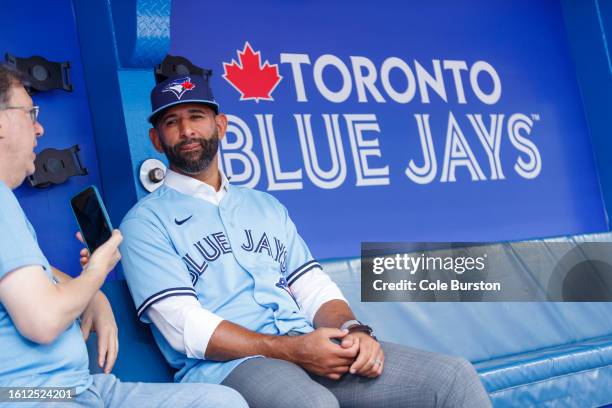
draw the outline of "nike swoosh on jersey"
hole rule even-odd
[[[187,221],[192,218],[193,215],[190,216],[182,220],[177,220],[175,217],[175,222],[177,225],[181,225]]]

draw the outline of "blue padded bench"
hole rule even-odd
[[[106,282],[102,289],[110,301],[118,327],[119,343],[119,352],[113,373],[123,381],[138,382],[173,382],[174,370],[166,362],[156,344],[152,334],[147,325],[139,321],[127,285],[123,279]],[[95,373],[103,372],[97,365],[97,339],[94,333],[87,342],[90,365],[90,372]]]
[[[598,406],[610,402],[610,386],[612,382],[612,335],[580,342],[480,362],[476,366],[483,382],[499,406],[558,406],[581,407]]]
[[[473,362],[496,407],[597,407],[612,403],[612,303],[539,303],[519,302],[477,303],[360,303],[360,260],[355,258],[323,262],[324,268],[344,292],[357,316],[374,327],[379,337],[385,340],[423,349],[466,357]],[[106,283],[103,289],[111,301],[119,325],[120,353],[114,372],[123,381],[172,381],[172,371],[166,364],[158,350],[148,329],[138,320],[124,280]],[[550,242],[573,242],[612,241],[612,234],[593,234],[591,235],[533,241],[541,246],[542,254],[550,257],[554,250],[549,247]],[[511,244],[498,244],[492,250],[500,257],[517,258]],[[90,358],[93,371],[99,371],[95,366],[95,349],[92,338],[90,342]]]

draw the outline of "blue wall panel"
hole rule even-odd
[[[88,88],[88,99],[92,112],[92,121],[101,171],[101,181],[105,189],[105,198],[111,219],[116,220],[117,225],[139,197],[145,193],[138,179],[140,164],[149,156],[140,154],[143,138],[148,139],[146,116],[149,89],[154,85],[153,66],[161,61],[166,53],[169,42],[169,22],[170,0],[102,1],[73,0],[83,63],[85,67],[85,78]]]
[[[240,1],[215,5],[215,14],[225,18],[210,18],[211,4],[186,0],[173,3],[170,55],[182,55],[199,65],[213,70],[212,85],[223,111],[232,115],[228,142],[237,144],[240,132],[253,142],[251,163],[261,171],[258,178],[253,171],[243,182],[273,193],[288,207],[300,231],[316,257],[333,257],[358,255],[360,241],[512,240],[607,230],[608,224],[602,200],[592,148],[566,34],[560,1],[488,1],[378,2],[376,7],[365,1],[256,2]],[[401,58],[416,74],[416,60],[432,75],[435,61],[464,61],[469,68],[478,61],[487,61],[495,70],[501,82],[501,97],[490,105],[478,98],[466,71],[461,72],[466,102],[462,103],[450,70],[443,70],[445,98],[430,89],[428,103],[419,91],[408,103],[398,103],[383,90],[381,65],[389,57]],[[341,184],[328,190],[317,186],[307,174],[295,115],[311,114],[314,139],[322,170],[330,169],[332,163],[322,114],[338,115],[347,173]],[[364,132],[364,139],[372,144],[368,164],[384,173],[382,185],[358,186],[348,124],[343,114],[367,114],[379,129]],[[464,165],[458,167],[455,182],[441,180],[450,111],[454,115],[484,175],[476,182]],[[278,68],[281,82],[260,100],[241,98],[241,92],[265,80],[249,69],[242,89],[228,75],[227,65],[246,65],[241,56],[248,44],[259,56],[260,70],[266,62]],[[513,114],[522,114],[533,121],[531,132],[522,132],[536,147],[541,160],[541,171],[532,178],[524,178],[515,169],[518,160],[531,160],[511,142],[506,124]],[[505,178],[494,179],[485,150],[466,115],[482,114],[488,127],[490,114],[504,115],[499,162]],[[416,114],[429,114],[438,172],[432,180],[420,185],[404,173],[411,159],[418,167],[423,165]],[[269,115],[278,145],[278,167],[295,185],[272,185],[272,161],[266,162],[261,127],[262,115]],[[374,86],[385,101],[376,101],[372,91],[359,98],[351,57],[366,57],[377,71]],[[323,57],[340,62],[323,68],[323,81],[333,94],[346,85],[337,66],[344,64],[351,87],[347,98],[336,101],[324,96],[314,74],[317,59]],[[398,91],[406,88],[407,80],[396,68],[389,80]],[[227,167],[237,183],[246,167],[235,159]],[[494,81],[483,73],[480,84],[484,92],[491,92]],[[287,58],[298,58],[302,58],[300,81]],[[227,144],[222,152],[246,156],[242,149],[231,149]]]
[[[579,82],[597,163],[602,193],[608,215],[612,210],[612,139],[611,135],[612,123],[611,109],[612,105],[612,61],[610,53],[612,49],[612,2],[596,0],[563,0],[563,7],[569,41],[575,62],[577,78]]]
[[[101,188],[95,144],[92,135],[91,119],[78,40],[71,0],[60,0],[52,2],[38,0],[26,2],[11,1],[9,6],[3,5],[0,15],[0,53],[8,52],[19,57],[39,55],[53,61],[69,61],[71,65],[71,78],[75,91],[71,93],[59,90],[38,93],[33,99],[41,108],[39,119],[45,129],[45,134],[38,142],[37,152],[47,148],[67,148],[75,144],[80,145],[82,162],[89,172],[88,176],[71,178],[64,184],[41,190],[29,187],[26,183],[16,190],[16,194],[37,232],[40,245],[52,265],[73,275],[79,272],[78,253],[82,246],[73,235],[78,229],[69,205],[69,198],[92,183]]]

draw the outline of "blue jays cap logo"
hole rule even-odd
[[[183,95],[188,91],[195,89],[195,84],[192,82],[190,77],[184,77],[171,82],[161,91],[164,92],[171,92],[180,100]]]

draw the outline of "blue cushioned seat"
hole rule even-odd
[[[588,340],[577,343],[548,348],[475,363],[476,368],[487,390],[495,402],[495,407],[528,406],[557,406],[562,405],[574,407],[601,406],[610,402],[610,394],[612,382],[612,335],[600,338]]]
[[[107,281],[102,289],[110,302],[117,322],[119,338],[119,354],[113,372],[120,380],[135,382],[173,382],[174,371],[166,362],[155,342],[152,334],[147,326],[138,320],[135,308],[127,286],[124,280]],[[99,373],[103,371],[97,366],[97,338],[94,333],[87,341],[89,356],[91,373]]]

